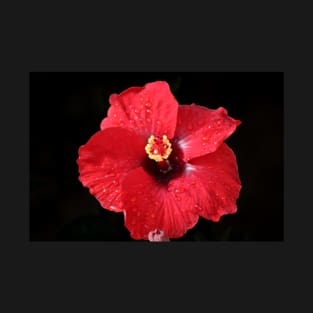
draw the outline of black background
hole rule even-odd
[[[123,215],[107,211],[101,208],[97,201],[78,180],[78,168],[76,162],[79,146],[85,143],[100,127],[100,122],[106,115],[109,95],[133,86],[142,86],[146,83],[157,80],[166,80],[179,103],[184,104],[194,103],[214,109],[222,106],[227,109],[230,116],[243,121],[234,134],[226,141],[236,154],[242,186],[240,196],[237,202],[238,210],[237,214],[224,216],[217,224],[200,218],[197,225],[184,236],[176,241],[215,240],[272,240],[284,240],[283,180],[283,73],[279,72],[175,73],[116,72],[110,73],[84,72],[80,73],[52,72],[31,72],[30,77],[30,215],[29,223],[30,240],[132,240],[123,223]]]

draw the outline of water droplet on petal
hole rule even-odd
[[[180,188],[176,188],[175,191],[176,194],[181,193],[185,192],[184,191],[184,188],[182,187],[178,187]]]

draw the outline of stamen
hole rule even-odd
[[[171,144],[169,140],[166,135],[163,135],[162,138],[151,135],[148,140],[148,142],[146,146],[145,145],[145,150],[148,155],[149,158],[155,160],[156,162],[160,162],[168,158],[172,151]]]

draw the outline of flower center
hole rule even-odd
[[[182,159],[183,154],[181,149],[177,142],[177,139],[173,139],[170,144],[168,140],[165,135],[165,144],[163,141],[163,135],[162,138],[159,138],[160,146],[158,151],[161,158],[156,158],[161,161],[156,161],[155,158],[156,154],[153,153],[152,145],[158,141],[153,137],[150,141],[146,146],[147,155],[148,157],[144,158],[142,165],[145,171],[148,173],[159,183],[166,186],[170,180],[181,175],[185,169],[185,163]],[[164,158],[166,154],[166,149],[168,154],[167,159]],[[161,151],[163,148],[163,154]]]
[[[145,150],[148,155],[149,158],[157,162],[161,162],[169,157],[172,151],[171,144],[169,140],[166,135],[163,135],[162,138],[151,135],[148,140],[148,142],[146,146],[145,145]]]

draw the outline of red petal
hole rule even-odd
[[[190,183],[196,191],[195,197],[196,197],[200,216],[215,221],[219,221],[220,217],[226,214],[234,213],[237,211],[236,202],[241,189],[241,184],[238,172],[236,158],[232,150],[224,143],[214,152],[201,157],[191,160],[188,166],[190,174]]]
[[[77,161],[80,174],[79,178],[83,185],[89,188],[91,194],[93,194],[104,208],[118,212],[122,211],[121,204],[121,182],[127,173],[131,170],[139,166],[142,161],[146,156],[144,148],[145,142],[142,138],[128,130],[120,128],[108,128],[93,135],[86,145],[81,146],[79,150],[79,157]]]
[[[236,128],[241,122],[232,118],[227,115],[227,111],[223,108],[218,108],[217,110],[213,110],[200,106],[192,104],[193,105],[183,105],[179,106],[175,136],[184,153],[184,161],[187,161],[193,158],[201,156],[215,151],[223,142],[226,139],[236,130]]]
[[[153,135],[158,136],[167,135],[168,138],[172,138],[175,132],[178,104],[171,92],[168,83],[161,81],[156,81],[158,82],[149,83],[142,87],[133,87],[126,90],[120,94],[114,94],[110,96],[109,101],[111,105],[110,109],[108,111],[108,116],[101,123],[101,129],[117,126],[134,130],[137,133],[147,138]]]
[[[141,167],[132,171],[125,179],[122,185],[123,191],[122,198],[125,211],[125,224],[134,239],[143,239],[148,240],[148,234],[156,229],[160,229],[170,238],[177,238],[183,236],[189,228],[194,227],[198,220],[198,214],[194,209],[195,201],[193,196],[189,193],[188,189],[182,189],[182,185],[187,186],[187,183],[183,177],[181,182],[178,179],[172,180],[168,186],[160,184],[152,177],[145,172]]]

